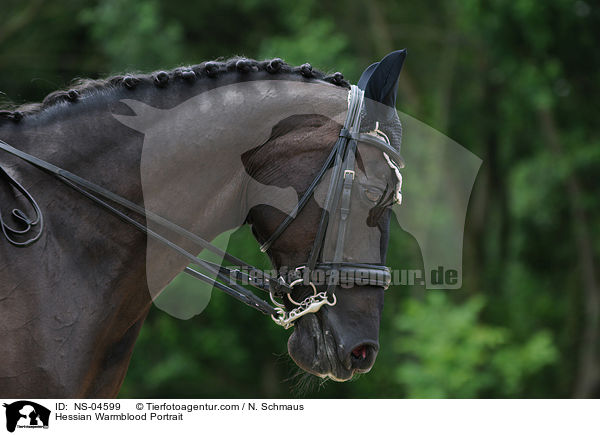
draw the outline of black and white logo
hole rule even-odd
[[[15,429],[31,429],[48,428],[50,415],[51,411],[43,406],[31,401],[22,400],[3,405],[6,409],[6,429],[11,433],[15,431]]]

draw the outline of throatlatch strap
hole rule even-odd
[[[289,215],[283,220],[272,234],[260,247],[261,252],[266,252],[271,246],[287,228],[297,216],[298,214],[308,202],[322,178],[331,165],[337,152],[337,141],[336,144],[332,149],[325,162],[316,176],[302,197]]]

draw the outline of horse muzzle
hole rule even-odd
[[[381,313],[383,302],[383,289],[371,287],[354,287],[349,289],[336,289],[337,304],[333,306],[323,306],[318,312],[305,315],[296,322],[294,330],[288,341],[288,352],[296,364],[305,371],[323,378],[327,377],[337,381],[345,381],[351,379],[354,374],[368,372],[374,364],[379,348],[378,338]]]

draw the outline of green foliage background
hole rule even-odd
[[[207,311],[185,322],[153,308],[141,335],[120,397],[472,397],[600,397],[600,291],[598,282],[600,142],[598,128],[600,77],[600,6],[581,0],[480,0],[372,1],[256,0],[206,2],[143,0],[66,0],[61,2],[3,0],[0,15],[0,92],[15,103],[38,100],[76,77],[100,77],[119,72],[161,69],[239,54],[255,58],[280,57],[293,64],[309,62],[323,71],[341,71],[354,82],[364,68],[393,49],[408,47],[409,53],[400,82],[398,109],[418,118],[457,141],[483,159],[469,208],[465,238],[463,289],[450,292],[426,291],[421,287],[402,286],[388,290],[381,331],[381,350],[372,372],[345,384],[321,383],[298,374],[285,352],[288,333],[273,326],[269,320],[223,295],[214,293]],[[395,224],[389,263],[408,269],[423,267],[416,242]],[[247,229],[240,229],[230,241],[231,253],[267,267]],[[171,285],[189,287],[188,278],[180,277]]]

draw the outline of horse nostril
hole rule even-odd
[[[367,358],[367,354],[368,350],[366,345],[361,345],[353,349],[351,353],[353,357],[360,360],[364,360]]]
[[[375,360],[378,350],[378,345],[375,343],[364,343],[352,348],[354,349],[350,352],[348,364],[350,369],[358,370],[360,372],[365,372],[369,370],[372,366]]]

